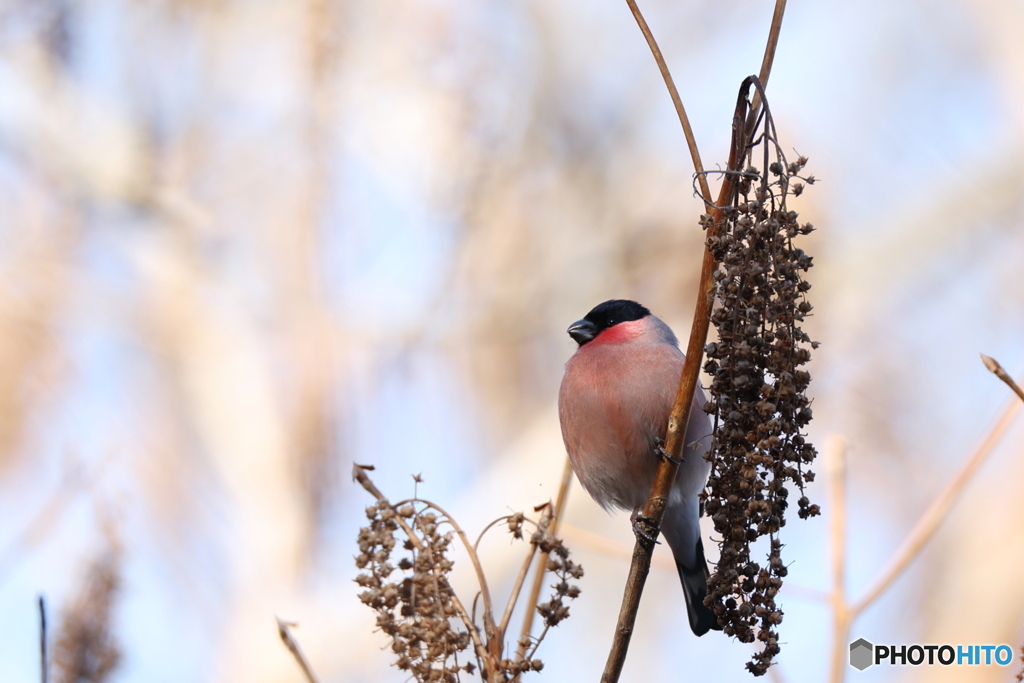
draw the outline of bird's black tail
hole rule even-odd
[[[702,542],[698,537],[696,552],[696,561],[693,567],[687,568],[677,562],[677,569],[682,583],[691,629],[695,635],[701,636],[710,630],[722,630],[713,612],[702,603],[707,593],[707,580],[709,576],[709,571],[702,546]]]

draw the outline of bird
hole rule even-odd
[[[616,299],[602,302],[566,330],[579,347],[567,362],[557,398],[562,437],[573,469],[584,489],[606,510],[615,508],[631,510],[635,534],[641,535],[636,522],[650,492],[660,458],[668,456],[661,447],[682,372],[684,355],[671,328],[642,305],[632,300]],[[702,512],[699,496],[708,479],[711,464],[704,456],[710,446],[711,424],[703,408],[704,394],[697,386],[676,476],[660,530],[673,554],[684,593],[690,627],[697,637],[721,628],[713,612],[704,603],[709,573],[700,533],[699,518]]]

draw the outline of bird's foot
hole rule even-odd
[[[665,450],[663,440],[658,439],[655,446],[655,450],[658,455],[679,467],[682,463],[682,459],[675,459]]]
[[[643,515],[640,507],[633,510],[630,518],[632,529],[638,541],[646,547],[651,548],[658,543],[657,538],[659,531],[654,519]]]

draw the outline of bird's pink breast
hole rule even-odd
[[[565,444],[576,474],[587,491],[602,505],[631,509],[642,503],[648,494],[658,462],[653,449],[655,440],[663,436],[681,372],[684,357],[677,348],[668,344],[637,340],[635,330],[625,326],[644,322],[637,321],[618,325],[603,332],[596,340],[581,347],[568,362],[559,395],[559,410]],[[623,327],[620,336],[634,340],[616,343],[616,335],[604,336]]]

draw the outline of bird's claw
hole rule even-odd
[[[656,453],[660,456],[678,466],[682,465],[682,459],[676,459],[671,456],[665,449],[662,441],[660,439],[656,444]]]
[[[640,543],[647,547],[652,547],[659,542],[657,538],[659,531],[654,519],[643,515],[639,507],[632,512],[630,519],[633,531],[635,536]]]

